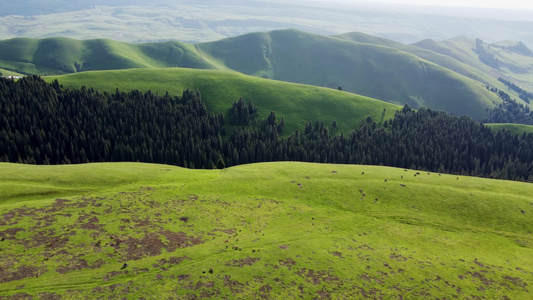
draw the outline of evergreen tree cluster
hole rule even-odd
[[[284,120],[278,121],[273,111],[257,126],[237,126],[231,135],[224,136],[224,115],[209,113],[197,92],[186,91],[179,97],[134,91],[130,92],[100,93],[89,88],[74,90],[60,88],[58,81],[48,85],[38,77],[29,77],[18,80],[0,79],[0,161],[45,164],[124,161],[136,161],[170,164],[193,168],[221,168],[247,163],[277,161],[296,161],[330,163],[382,165],[456,174],[525,181],[533,181],[533,134],[513,135],[508,131],[495,131],[466,117],[455,117],[428,109],[412,110],[406,106],[391,119],[378,126],[370,116],[349,134],[330,132],[330,128],[319,121],[307,123],[303,132],[296,131],[288,135],[282,135]]]
[[[489,115],[483,122],[488,123],[515,123],[529,125],[533,125],[533,111],[530,110],[528,106],[518,103],[513,99],[506,93],[502,91],[495,88],[490,89],[499,95],[503,102],[496,107],[488,111]]]
[[[138,91],[109,93],[101,93],[84,87],[78,90],[62,89],[56,80],[51,86],[38,77],[25,77],[16,82],[8,79],[0,79],[0,161],[43,164],[53,164],[122,161],[137,161],[161,163],[200,168],[211,168],[221,155],[224,115],[215,115],[207,111],[198,94],[191,91],[184,91],[181,97],[165,95],[157,96],[150,92],[143,93]]]
[[[526,103],[530,103],[530,100],[533,99],[533,93],[530,93],[524,90],[515,84],[511,82],[500,77],[498,80],[503,83],[511,89],[518,93],[520,98],[526,102]]]
[[[258,111],[257,107],[250,101],[247,105],[241,97],[237,102],[234,102],[228,113],[229,115],[229,123],[232,125],[250,125],[252,121],[257,117]]]
[[[385,122],[384,126],[379,126],[370,118],[348,135],[332,135],[322,122],[307,123],[303,135],[298,130],[286,138],[279,139],[275,134],[275,126],[267,130],[240,130],[231,136],[232,143],[230,149],[234,155],[230,161],[232,165],[260,161],[270,161],[283,160],[328,163],[382,165],[446,173],[524,181],[533,181],[533,135],[514,136],[508,131],[493,132],[490,128],[474,121],[467,117],[454,117],[444,113],[422,108],[416,112],[405,106],[402,111],[397,113],[393,120]],[[238,153],[247,153],[246,161],[236,160]]]

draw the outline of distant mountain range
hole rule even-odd
[[[11,73],[49,75],[68,74],[86,71],[140,68],[156,68],[175,67],[232,71],[263,78],[339,89],[401,105],[407,104],[415,108],[423,106],[442,110],[458,115],[465,114],[481,120],[489,109],[502,102],[496,94],[491,92],[488,87],[508,90],[497,78],[502,77],[516,83],[527,90],[533,90],[533,54],[523,43],[515,42],[488,44],[482,41],[462,37],[440,42],[425,40],[410,46],[385,39],[359,33],[352,33],[334,36],[325,36],[294,30],[279,30],[266,33],[254,33],[207,43],[191,44],[174,41],[156,43],[130,44],[107,40],[76,40],[65,38],[32,39],[20,38],[0,41],[0,69],[7,70]]]

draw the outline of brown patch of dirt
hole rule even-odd
[[[296,265],[296,261],[291,258],[287,258],[286,260],[279,260],[280,265],[282,265],[286,267],[290,270],[291,268],[293,268],[291,267]]]
[[[232,235],[236,233],[236,229],[232,228],[233,229],[215,229],[210,232],[222,232],[228,234],[228,235]]]
[[[341,252],[338,252],[334,251],[336,252],[331,252],[332,255],[342,258],[345,258],[343,257]]]
[[[323,282],[332,283],[340,280],[337,276],[333,275],[329,272],[325,270],[320,270],[316,271],[311,269],[302,268],[297,272],[297,276],[298,275],[314,285],[317,285]]]
[[[208,282],[204,282],[198,281],[195,286],[195,289],[200,290],[198,289],[207,288],[213,288],[215,285],[216,284],[212,281]]]
[[[289,246],[287,245],[278,245],[279,248],[284,249],[284,250],[289,249]]]
[[[11,239],[15,239],[16,234],[20,231],[26,231],[25,229],[21,228],[10,228],[3,231],[0,231],[0,238]]]
[[[246,265],[246,266],[250,266],[254,264],[258,261],[260,261],[260,258],[258,257],[255,258],[247,257],[246,258],[238,260],[231,260],[226,262],[224,266],[242,267]]]
[[[155,256],[161,254],[161,250],[164,246],[163,242],[159,239],[159,234],[155,233],[145,233],[145,236],[140,238],[132,238],[130,237],[121,243],[126,247],[120,250],[124,251],[123,255],[125,259],[130,260],[138,260],[144,257],[145,255],[150,256]]]
[[[509,282],[516,286],[523,288],[527,288],[526,287],[528,284],[524,282],[521,278],[517,277],[505,276],[501,277],[507,282]]]
[[[373,248],[365,244],[363,245],[362,245],[356,248],[359,248],[357,249],[370,250],[374,250]]]
[[[370,276],[370,275],[366,273],[362,273],[364,274],[359,275],[359,278],[368,282],[372,282],[373,279],[376,283],[381,284],[383,283],[380,279],[374,276]]]
[[[105,281],[109,281],[111,277],[113,277],[121,275],[125,275],[129,273],[128,269],[123,271],[113,271],[103,276],[103,280]]]
[[[99,224],[99,220],[96,216],[92,216],[87,222],[88,223],[81,224],[80,228],[82,229],[93,230],[102,230],[103,226],[104,225]],[[82,218],[81,215],[80,218]]]
[[[177,279],[180,281],[186,280],[190,278],[192,276],[188,274],[181,274],[177,276]]]
[[[71,271],[80,270],[84,269],[89,268],[88,262],[84,260],[77,257],[73,257],[73,258],[67,261],[67,265],[62,266],[55,270],[60,274],[64,274]]]
[[[324,290],[320,290],[316,292],[316,296],[315,299],[331,299],[331,297],[330,293]]]
[[[28,294],[24,293],[20,294],[18,294],[12,295],[14,296],[10,299],[17,300],[30,300],[34,299],[34,297]]]
[[[11,270],[7,270],[0,267],[0,283],[2,283],[19,280],[26,278],[39,276],[44,270],[44,269],[33,266],[29,266],[21,265],[15,271]]]
[[[390,258],[395,260],[398,261],[406,261],[409,259],[399,254],[393,253],[390,255]]]
[[[48,293],[44,292],[46,293],[41,293],[37,295],[37,299],[44,300],[60,300],[61,298],[61,296],[57,294],[53,293]]]
[[[173,252],[177,249],[202,244],[204,241],[199,238],[188,236],[182,232],[174,232],[167,230],[156,233],[145,233],[144,237],[138,238],[133,238],[129,237],[123,241],[115,237],[115,241],[117,241],[116,248],[118,250],[120,249],[123,253],[124,258],[128,260],[138,260],[145,256],[155,256],[160,254],[163,248],[167,250],[167,252]],[[166,244],[161,241],[160,235],[164,235],[168,241]]]
[[[240,293],[243,291],[244,284],[243,284],[236,280],[231,280],[231,276],[229,275],[224,275],[223,281],[224,279],[224,285],[229,288],[232,292],[233,294]]]

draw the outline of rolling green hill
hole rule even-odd
[[[485,113],[485,109],[491,107],[500,102],[496,95],[486,90],[484,85],[414,55],[388,47],[364,43],[358,43],[336,38],[312,34],[295,30],[281,30],[268,33],[254,33],[210,43],[197,44],[204,57],[209,57],[230,69],[251,75],[285,81],[309,84],[334,88],[341,86],[343,90],[398,104],[407,104],[416,108],[424,106],[457,114],[467,114],[479,120]]]
[[[399,50],[407,52],[446,68],[467,77],[491,86],[500,88],[504,88],[504,85],[484,70],[480,70],[465,63],[450,55],[446,55],[438,51],[427,50],[418,46],[402,44],[394,41],[357,32],[353,32],[334,36],[336,37],[356,42],[387,46]],[[423,42],[432,42],[427,40]]]
[[[456,176],[374,166],[291,163],[269,163],[238,166],[222,170],[192,170],[163,165],[128,163],[43,166],[0,164],[0,238],[0,297],[73,298],[222,298],[379,298],[457,298],[524,299],[529,297],[533,279],[533,257],[532,184]]]
[[[496,95],[486,90],[483,84],[407,52],[384,45],[354,42],[344,39],[313,34],[295,30],[282,30],[266,33],[254,33],[215,42],[194,45],[175,42],[144,44],[128,44],[105,40],[92,40],[82,41],[63,38],[53,38],[40,40],[24,39],[0,41],[0,67],[22,73],[49,74],[62,74],[93,70],[144,68],[181,67],[235,71],[245,74],[284,81],[336,88],[340,86],[343,90],[401,105],[408,104],[415,108],[424,106],[460,115],[466,114],[480,120],[486,116],[486,109],[500,102]],[[453,64],[441,56],[427,54],[427,58],[433,58],[437,62],[446,62],[450,68],[473,78],[478,78],[484,82],[482,74],[477,74],[466,67],[457,63]]]
[[[203,99],[209,109],[216,113],[227,113],[233,102],[243,98],[246,102],[251,101],[259,108],[259,120],[265,119],[271,111],[275,111],[277,118],[284,117],[286,121],[285,130],[290,133],[297,129],[303,130],[306,122],[319,120],[329,125],[335,120],[341,130],[348,132],[359,125],[361,121],[368,116],[373,116],[374,120],[384,120],[392,118],[400,106],[369,98],[337,90],[264,79],[227,71],[203,70],[176,68],[165,68],[161,69],[140,69],[109,71],[88,72],[45,78],[50,81],[56,79],[66,87],[78,88],[82,86],[94,87],[96,90],[114,92],[118,88],[123,91],[127,91],[136,89],[144,91],[150,90],[162,94],[168,92],[179,96],[184,89],[200,90]]]
[[[530,49],[520,42],[512,42],[508,41],[496,43],[485,43],[480,40],[481,46],[487,54],[490,59],[491,63],[488,64],[481,61],[477,48],[476,40],[465,37],[459,37],[439,42],[431,40],[425,40],[412,45],[448,56],[476,68],[482,72],[495,78],[501,77],[512,82],[530,92],[533,92],[533,55]],[[517,97],[517,101],[522,101]]]
[[[210,64],[202,60],[195,49],[194,45],[177,42],[173,42],[138,44],[130,44],[117,42],[109,40],[76,40],[65,38],[49,38],[41,40],[22,38],[0,41],[0,66],[7,69],[26,74],[64,74],[95,70],[105,70],[139,68],[181,67],[202,68],[213,68]]]

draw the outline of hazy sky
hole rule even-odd
[[[498,8],[521,9],[533,10],[533,1],[527,0],[500,0],[496,1],[490,0],[424,0],[366,0],[372,2],[383,2],[403,4],[431,5],[440,6],[448,6],[471,7]]]

